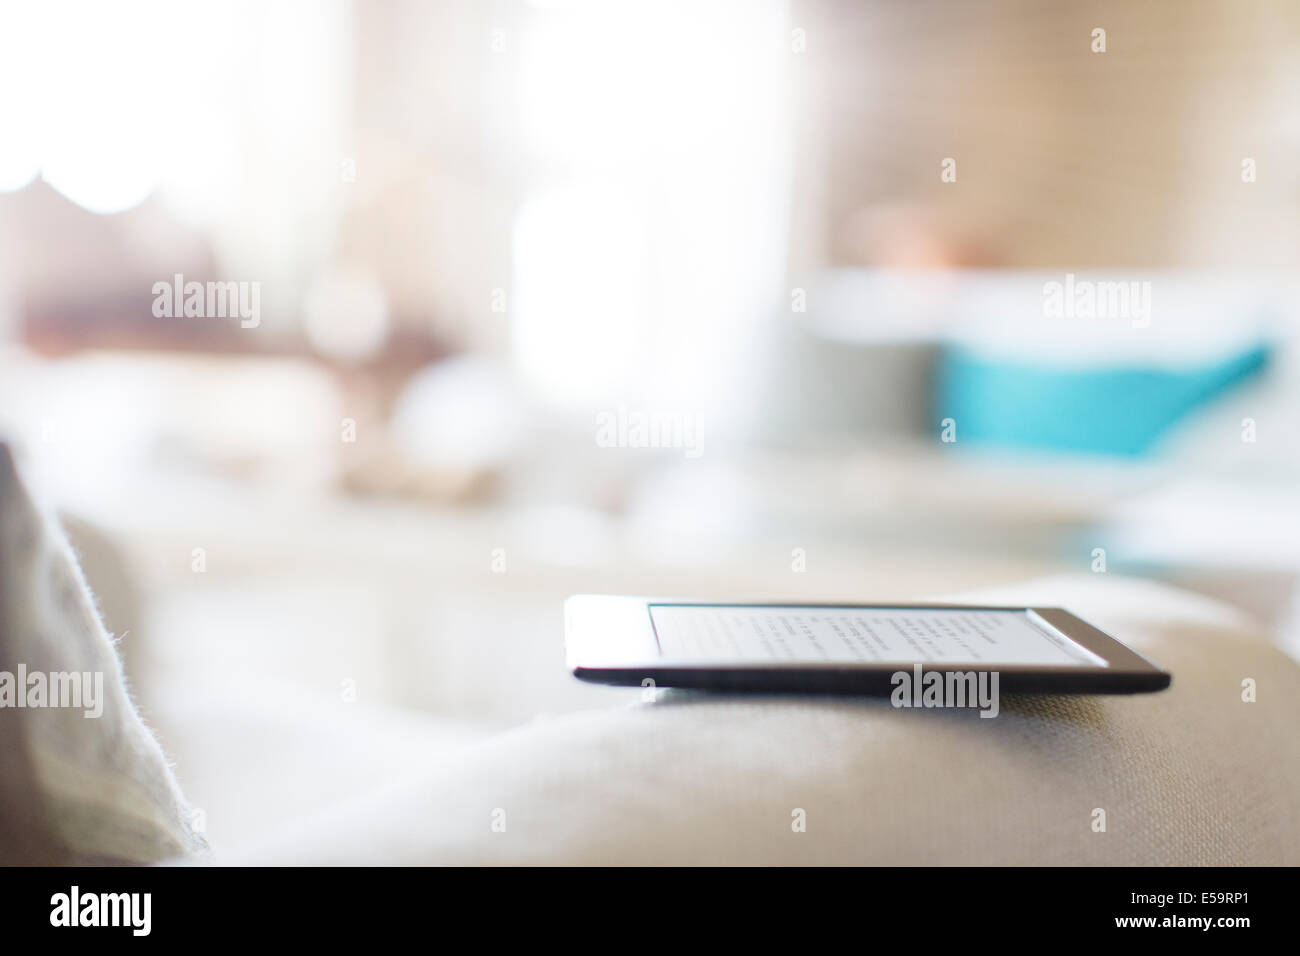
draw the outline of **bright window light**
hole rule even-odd
[[[545,4],[526,10],[511,38],[516,44],[521,176],[536,191],[516,220],[513,247],[515,299],[511,309],[515,356],[526,378],[569,406],[625,399],[714,414],[733,397],[738,359],[785,282],[785,243],[790,175],[790,35],[785,0],[704,0],[692,3],[627,0],[616,3]]]

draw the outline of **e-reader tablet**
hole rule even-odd
[[[1171,676],[1108,634],[1061,608],[976,606],[929,604],[853,604],[741,603],[582,594],[566,600],[566,662],[576,678],[597,683],[742,691],[897,695],[901,681],[921,680],[926,674],[993,674],[1000,692],[1110,694],[1158,691],[1170,686]]]

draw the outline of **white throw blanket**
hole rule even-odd
[[[9,449],[0,443],[0,705],[0,863],[145,863],[204,852],[207,844],[191,829],[189,813],[157,741],[144,725],[128,695],[115,647],[102,625],[72,551],[56,523],[33,503],[17,476]]]

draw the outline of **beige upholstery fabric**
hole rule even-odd
[[[1130,697],[1002,698],[1000,717],[981,720],[974,711],[893,710],[885,700],[742,698],[666,692],[653,704],[632,688],[627,707],[540,722],[448,756],[410,755],[415,775],[406,783],[283,828],[265,845],[225,858],[232,863],[395,863],[1300,864],[1300,669],[1223,606],[1155,586],[1096,575],[960,597],[993,603],[1063,604],[1132,645],[1175,674],[1171,691]],[[105,714],[94,720],[73,709],[0,709],[0,862],[137,862],[189,858],[203,849],[171,772],[126,695],[117,658],[62,535],[31,504],[0,445],[0,670],[102,671]],[[1241,700],[1245,677],[1257,682],[1257,702]],[[1106,811],[1106,832],[1092,831],[1097,808]],[[806,820],[806,833],[791,829],[797,810]]]
[[[138,715],[127,694],[116,650],[100,621],[71,549],[56,525],[34,505],[18,478],[8,449],[0,443],[0,671],[20,694],[26,690],[15,680],[20,673],[92,675],[85,687],[102,687],[95,708],[103,713],[89,718],[85,707],[15,707],[11,701],[0,710],[0,863],[147,863],[203,852],[205,842],[191,830],[187,808],[159,746]]]
[[[242,862],[393,863],[1295,864],[1300,857],[1300,669],[1220,605],[1151,585],[1097,576],[961,597],[1008,603],[1062,603],[1144,652],[1175,675],[1170,691],[1125,697],[1003,698],[1001,717],[981,720],[975,713],[893,709],[885,701],[735,698],[662,691],[660,702],[643,704],[633,688],[626,709],[579,714],[529,726],[428,767],[422,778],[301,824],[266,845],[235,858]],[[1258,701],[1242,702],[1242,679],[1257,681]],[[806,813],[806,833],[791,830],[794,810]],[[1106,812],[1106,832],[1092,831],[1096,808]]]

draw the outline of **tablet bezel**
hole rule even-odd
[[[1085,664],[1057,666],[1035,665],[924,665],[927,671],[950,672],[997,671],[1001,692],[1088,693],[1130,693],[1162,690],[1171,684],[1171,676],[1111,636],[1063,608],[906,602],[865,604],[716,600],[587,594],[570,597],[565,604],[566,662],[574,676],[585,681],[616,685],[646,685],[739,691],[889,694],[892,674],[914,663],[865,664],[834,662],[748,662],[736,664],[703,663],[662,657],[650,614],[650,605],[746,607],[924,609],[1033,612],[1071,640],[1108,662],[1104,668]]]

